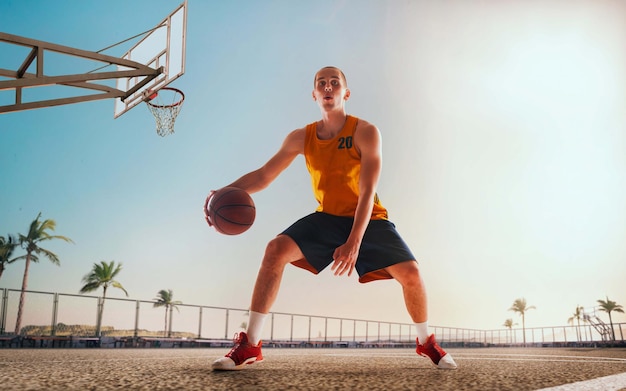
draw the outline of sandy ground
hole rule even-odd
[[[236,372],[212,372],[209,363],[226,353],[229,349],[207,348],[93,349],[23,349],[0,349],[0,390],[11,390],[435,390],[440,391],[455,390],[535,390],[607,376],[626,373],[626,349],[559,349],[551,348],[501,349],[493,348],[448,350],[460,367],[452,372],[434,369],[428,360],[417,356],[412,349],[291,349],[267,348],[263,350],[265,360]],[[598,388],[584,388],[585,383],[574,389],[626,390],[626,383]]]

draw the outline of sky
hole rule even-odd
[[[60,257],[61,267],[44,260],[30,267],[29,290],[78,294],[84,276],[97,261],[114,261],[124,266],[118,279],[134,299],[150,300],[162,289],[172,289],[175,300],[198,305],[247,308],[266,243],[291,223],[316,209],[304,160],[300,156],[268,189],[252,195],[258,212],[252,229],[238,236],[222,236],[206,224],[202,209],[206,195],[259,167],[276,152],[287,133],[321,118],[311,96],[313,75],[323,66],[334,65],[344,70],[352,93],[346,111],[377,125],[383,140],[383,172],[377,191],[393,222],[418,259],[428,291],[430,325],[490,330],[500,329],[507,318],[519,321],[518,315],[508,310],[518,297],[537,307],[526,314],[526,327],[565,326],[579,304],[590,311],[599,299],[608,298],[626,306],[626,2],[597,0],[579,1],[375,1],[371,0],[319,1],[188,1],[185,74],[170,85],[184,91],[186,99],[171,136],[157,136],[154,119],[143,103],[115,120],[112,99],[0,114],[0,235],[25,233],[38,213],[57,222],[56,234],[72,238],[74,245],[56,240],[45,245]],[[96,51],[152,28],[178,6],[182,1],[65,1],[62,8],[55,2],[39,0],[0,1],[1,32],[92,51]],[[409,323],[399,284],[391,280],[359,284],[356,277],[334,277],[329,269],[316,276],[295,267],[287,267],[274,311]],[[0,287],[20,289],[24,262],[10,264],[0,280]],[[0,44],[0,68],[17,69],[27,54]],[[50,55],[45,65],[48,72],[82,73],[71,59]],[[105,51],[120,58],[136,40]],[[626,322],[625,314],[613,314],[613,322]],[[0,90],[0,104],[9,104],[6,92]],[[121,290],[111,290],[110,297],[123,297]]]

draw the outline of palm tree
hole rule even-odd
[[[164,336],[171,337],[172,329],[172,318],[173,312],[171,311],[175,308],[178,312],[178,305],[183,303],[180,301],[173,301],[173,290],[160,290],[157,295],[156,301],[153,306],[156,307],[165,307],[165,319]],[[169,313],[169,330],[168,327],[168,311]]]
[[[243,330],[246,331],[248,326],[248,322],[246,321],[242,321],[239,327]],[[244,316],[249,317],[250,313],[250,309],[248,309],[244,314]]]
[[[612,320],[611,312],[625,313],[624,312],[622,305],[619,305],[614,301],[609,300],[607,295],[606,301],[602,300],[596,300],[600,305],[600,310],[608,313],[611,327],[612,335],[613,340],[615,340],[615,333]]]
[[[523,335],[523,341],[524,345],[526,344],[525,329],[525,312],[531,309],[535,309],[535,307],[533,306],[527,306],[527,303],[525,298],[519,298],[515,300],[513,304],[509,310],[512,311],[519,313],[522,319]]]
[[[577,306],[575,311],[573,315],[568,319],[568,323],[573,325],[574,321],[577,321],[577,338],[579,342],[581,341],[580,324],[581,320],[585,321],[584,314],[584,307],[580,306]]]
[[[40,254],[47,258],[56,265],[61,265],[58,256],[52,252],[39,246],[40,243],[47,240],[60,239],[72,243],[74,242],[65,236],[55,235],[50,235],[47,231],[54,231],[56,227],[56,221],[49,219],[40,222],[41,213],[39,213],[35,220],[31,222],[27,235],[19,234],[19,240],[20,244],[26,251],[25,255],[15,258],[14,261],[22,259],[25,259],[25,268],[18,308],[18,312],[16,322],[15,333],[18,334],[21,328],[22,317],[25,297],[25,292],[27,288],[29,266],[31,262],[38,262],[38,255]]]
[[[509,329],[509,336],[511,335],[512,331],[512,327],[518,324],[514,323],[513,324],[513,320],[509,318],[510,319],[506,319],[503,325],[504,326]],[[511,342],[512,342],[512,338],[509,338]]]
[[[124,288],[115,278],[120,272],[122,269],[122,263],[116,265],[114,261],[109,262],[101,261],[100,264],[94,263],[92,270],[81,279],[86,284],[80,289],[80,293],[82,294],[94,291],[102,287],[103,289],[103,298],[98,300],[98,310],[96,328],[96,336],[101,337],[101,326],[104,303],[106,296],[107,289],[111,286],[122,290],[128,296],[127,292]]]
[[[14,250],[18,245],[18,243],[15,238],[11,235],[6,235],[8,237],[0,236],[0,277],[2,276],[3,272],[8,264],[12,263],[16,259],[11,259],[12,254]]]

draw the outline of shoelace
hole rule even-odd
[[[242,337],[241,333],[235,333],[233,341],[234,343],[234,345],[226,356],[227,357],[231,357],[231,356],[237,349],[240,345],[243,339],[243,335]]]

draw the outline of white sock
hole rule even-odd
[[[253,345],[258,345],[263,328],[264,324],[268,314],[259,313],[259,312],[250,311],[249,318],[249,323],[247,329],[247,334],[249,343]]]
[[[420,344],[424,344],[429,336],[428,331],[428,321],[420,323],[415,323],[415,327],[417,335],[418,340]]]

